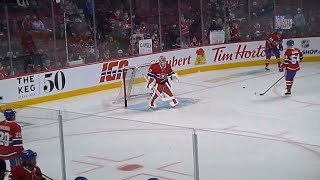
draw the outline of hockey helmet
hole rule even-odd
[[[23,150],[21,153],[21,159],[22,161],[26,161],[36,159],[37,155],[37,153],[31,150]]]
[[[167,62],[166,63],[166,58],[164,56],[160,56],[159,61],[159,63],[161,67],[165,67]]]
[[[282,28],[280,27],[278,28],[277,28],[276,32],[282,34],[283,32]]]
[[[12,109],[6,109],[3,113],[6,119],[6,120],[11,121],[11,120],[15,120],[15,116],[16,112]]]
[[[286,44],[288,45],[286,46],[294,46],[294,40],[290,39],[291,40],[288,40]]]

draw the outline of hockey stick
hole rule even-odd
[[[46,178],[50,180],[55,180],[53,179],[42,173],[42,175]]]
[[[260,94],[260,96],[263,96],[265,94],[273,87],[281,80],[286,76],[284,75],[280,78],[271,86],[263,93]]]
[[[159,96],[162,101],[170,101],[174,99],[174,96],[169,97],[165,97],[154,87],[152,87],[152,90]],[[145,79],[146,80],[148,81],[147,77],[145,77],[143,74],[143,76]]]

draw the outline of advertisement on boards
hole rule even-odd
[[[139,40],[139,54],[141,55],[145,54],[149,54],[152,53],[152,39],[146,39],[142,40]]]

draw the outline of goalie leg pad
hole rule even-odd
[[[156,106],[156,102],[155,102],[158,97],[158,95],[154,92],[151,97],[149,103],[149,107],[153,109],[154,109],[158,106]]]
[[[168,95],[170,97],[174,96],[172,92],[169,84],[168,83],[164,83],[166,84],[163,84],[163,89],[164,93]]]
[[[157,95],[156,91],[154,91],[150,99],[149,103],[149,107],[153,109],[157,108],[156,107],[156,100],[158,97],[158,93]],[[156,84],[154,88],[158,90],[159,92],[160,93],[161,93],[163,86],[159,84]]]

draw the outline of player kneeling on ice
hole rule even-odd
[[[12,176],[12,180],[45,180],[42,173],[40,169],[36,164],[37,163],[36,159],[37,157],[37,153],[31,150],[25,150],[21,152],[21,157],[22,165],[20,166],[13,167],[11,170]]]
[[[172,81],[174,79],[178,80],[178,75],[174,73],[169,63],[167,63],[166,59],[164,56],[160,56],[159,60],[157,63],[151,64],[150,69],[149,67],[148,77],[147,88],[152,89],[153,93],[150,99],[149,103],[149,107],[152,108],[156,108],[155,100],[159,97],[163,100],[165,99],[162,95],[161,93],[164,92],[168,97],[169,95],[170,105],[173,107],[177,105],[178,101],[174,96],[171,90],[171,86],[168,80],[169,77]],[[155,85],[153,86],[154,82],[155,80]]]
[[[296,74],[296,72],[300,70],[299,62],[302,62],[303,58],[303,54],[302,53],[298,48],[294,48],[294,41],[292,40],[288,40],[287,43],[287,49],[284,55],[284,62],[281,66],[281,68],[286,70],[285,73],[286,82],[286,86],[287,92],[286,91],[285,95],[290,95],[291,93],[291,88],[293,84],[294,78]]]

